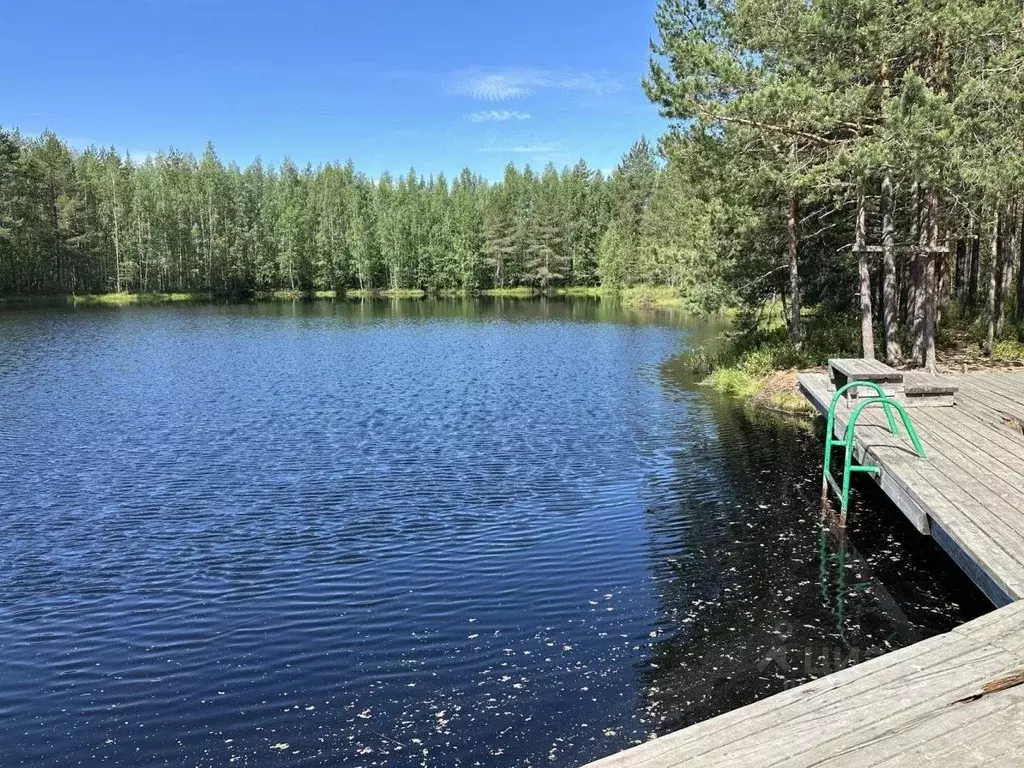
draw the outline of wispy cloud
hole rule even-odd
[[[528,95],[532,90],[520,79],[512,76],[500,74],[468,75],[459,76],[452,86],[453,91],[461,95],[488,101],[502,101]]]
[[[450,90],[457,94],[487,101],[504,101],[529,95],[539,90],[558,90],[583,92],[600,95],[622,89],[621,84],[606,74],[601,73],[531,69],[507,69],[495,71],[469,70],[454,74],[451,79]]]
[[[522,121],[530,119],[531,115],[525,112],[510,110],[486,110],[470,113],[466,118],[471,122],[475,123],[490,122],[500,122],[513,120],[518,121]]]
[[[551,143],[540,143],[538,144],[489,147],[478,148],[478,152],[491,153],[522,154],[546,154],[558,151],[558,146]]]

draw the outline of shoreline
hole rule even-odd
[[[341,294],[333,290],[301,290],[281,289],[244,294],[201,292],[115,292],[94,294],[0,296],[0,308],[9,308],[62,305],[122,307],[181,303],[273,301],[363,301],[367,300],[418,301],[432,299],[492,298],[497,299],[530,300],[545,298],[589,299],[615,301],[625,308],[653,311],[688,312],[682,294],[667,286],[643,286],[620,289],[610,289],[597,286],[577,286],[542,290],[521,286],[510,288],[497,288],[474,291],[448,290],[429,292],[419,289],[350,289]],[[720,365],[721,361],[737,354],[731,347],[734,341],[727,341],[717,354],[701,347],[690,352],[700,361],[693,365],[697,385],[739,401],[746,407],[783,416],[810,419],[813,415],[796,384],[797,369],[764,372],[760,375],[751,375],[740,365]]]
[[[127,291],[92,294],[49,294],[0,296],[0,307],[66,304],[120,306],[185,302],[235,301],[295,301],[384,299],[393,300],[408,300],[474,298],[478,297],[520,299],[555,298],[584,298],[613,300],[628,308],[677,311],[701,314],[688,307],[682,294],[675,289],[661,286],[646,286],[616,289],[597,286],[562,287],[543,290],[526,286],[468,291],[447,289],[436,291],[426,291],[422,289],[351,289],[341,292],[334,290],[302,290],[280,289],[243,293],[219,293],[207,291],[143,292],[131,292]]]
[[[817,414],[800,392],[797,377],[802,371],[795,368],[775,371],[764,376],[754,377],[739,368],[719,368],[698,382],[699,386],[709,388],[720,394],[739,400],[744,406],[796,418],[812,420]]]
[[[17,296],[0,296],[0,308],[8,308],[61,305],[122,307],[181,303],[271,301],[357,301],[372,300],[415,301],[433,299],[495,298],[499,299],[532,300],[542,298],[573,298],[615,301],[628,308],[641,310],[686,312],[681,295],[673,289],[665,287],[638,287],[623,289],[605,289],[599,286],[563,287],[547,291],[526,287],[487,289],[471,292],[448,290],[429,293],[420,289],[383,290],[351,289],[339,296],[336,290],[303,291],[282,289],[245,295],[219,294],[208,292],[115,292],[100,294]],[[815,415],[800,393],[796,381],[797,369],[771,371],[752,376],[740,365],[720,365],[722,358],[734,356],[733,341],[726,341],[723,349],[716,353],[701,347],[688,353],[698,361],[691,364],[697,385],[738,401],[744,406],[785,417],[809,420]]]

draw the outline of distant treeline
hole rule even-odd
[[[668,201],[656,155],[644,139],[636,143],[609,178],[582,162],[560,170],[549,164],[540,172],[508,166],[501,182],[491,183],[467,170],[451,181],[443,175],[370,178],[349,163],[300,168],[287,160],[277,169],[257,161],[245,168],[221,162],[210,144],[200,158],[173,150],[137,162],[112,149],[73,150],[53,133],[31,138],[0,130],[0,295],[123,292],[195,292],[239,294],[270,290],[477,290],[491,288],[655,284],[681,284],[681,257],[654,233],[653,216]]]

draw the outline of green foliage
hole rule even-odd
[[[698,347],[685,354],[684,363],[685,368],[695,378],[699,380],[707,378],[718,370],[735,366],[739,358],[739,352],[735,344],[730,343],[716,344]]]
[[[719,368],[703,380],[702,384],[710,387],[719,392],[741,398],[748,398],[754,396],[759,391],[760,385],[759,377],[754,376],[743,370],[735,368]]]
[[[1018,261],[1024,180],[1024,32],[1020,5],[1009,0],[893,3],[886,0],[847,2],[796,2],[768,0],[660,0],[656,16],[659,33],[644,86],[649,97],[673,123],[661,147],[670,164],[657,183],[672,192],[660,198],[656,188],[651,208],[651,234],[646,238],[638,274],[658,274],[657,281],[680,286],[690,299],[755,308],[784,295],[791,306],[817,306],[827,313],[857,313],[859,293],[870,290],[849,247],[855,242],[858,200],[865,199],[867,241],[882,245],[883,185],[891,225],[890,276],[900,283],[889,295],[892,339],[911,335],[919,360],[926,331],[913,312],[896,306],[920,288],[929,317],[936,317],[936,292],[926,287],[925,272],[908,270],[911,248],[936,247],[979,231],[998,243],[999,259],[985,258],[985,270],[1001,283],[995,307],[985,307],[986,319],[1024,316],[1014,308],[1015,285],[1004,284]],[[867,275],[876,287],[882,282],[881,264],[869,260]],[[964,314],[978,317],[985,297],[972,294],[974,304]],[[996,214],[1006,224],[1004,233],[990,235]],[[796,342],[801,336],[799,311],[790,334]],[[875,324],[881,327],[883,315],[876,303]]]
[[[813,415],[814,411],[806,399],[797,391],[791,389],[791,384],[780,386],[773,384],[773,379],[767,375],[756,375],[740,368],[719,368],[701,381],[701,385],[708,387],[720,393],[734,397],[758,407],[795,415]]]
[[[508,288],[496,288],[483,290],[482,294],[486,296],[505,298],[531,298],[536,296],[536,292],[533,288],[527,287],[510,287]]]
[[[209,143],[200,158],[174,150],[135,162],[110,149],[89,148],[77,153],[51,133],[32,140],[0,130],[0,295],[187,293],[250,295],[287,291],[287,295],[420,295],[495,290],[501,295],[550,293],[571,287],[643,290],[623,294],[639,306],[684,306],[690,309],[715,309],[726,295],[700,255],[712,235],[707,210],[687,203],[687,177],[671,162],[663,170],[647,140],[637,141],[608,179],[581,162],[561,170],[549,164],[541,173],[509,164],[500,183],[490,183],[465,169],[451,182],[442,175],[426,179],[414,172],[371,180],[349,163],[300,168],[287,159],[276,170],[257,161],[244,169],[223,162]],[[667,285],[669,298],[652,290]]]
[[[772,318],[761,321],[746,317],[739,317],[736,330],[723,341],[693,350],[687,355],[686,366],[696,378],[706,378],[721,370],[735,371],[753,379],[759,380],[777,371],[818,367],[827,362],[829,357],[855,356],[858,343],[858,328],[850,319],[831,315],[817,316],[807,316],[809,333],[807,342],[798,347],[791,342],[785,328]]]
[[[278,169],[266,167],[258,160],[245,169],[223,163],[209,144],[200,158],[174,150],[136,162],[112,150],[92,147],[77,153],[49,132],[34,140],[0,129],[0,295],[209,293],[218,294],[257,294],[283,289],[293,295],[338,294],[355,291],[405,296],[495,288],[552,291],[563,286],[596,286],[598,244],[611,219],[612,182],[580,163],[560,171],[550,164],[540,175],[510,165],[501,183],[492,184],[466,170],[450,182],[442,175],[426,179],[412,171],[399,178],[386,174],[373,181],[349,164],[299,168],[287,158]],[[657,172],[650,149],[643,145],[644,171],[625,165],[619,187],[626,207],[634,184],[650,184],[645,172]],[[638,281],[635,275],[623,273],[624,283]]]
[[[997,342],[994,348],[993,357],[1001,360],[1014,361],[1024,361],[1024,343],[1016,339],[1005,339]]]
[[[617,224],[613,222],[609,227],[601,239],[597,258],[598,270],[602,285],[612,288],[619,288],[628,283],[627,263],[629,258],[629,242],[619,230]]]

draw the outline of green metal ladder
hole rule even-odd
[[[885,394],[880,385],[874,382],[854,381],[839,388],[833,396],[828,410],[822,485],[822,501],[826,501],[829,486],[835,491],[841,502],[841,524],[845,526],[849,501],[850,481],[852,472],[880,473],[880,468],[872,465],[853,465],[856,423],[864,409],[871,406],[880,405],[884,410],[890,431],[895,435],[900,435],[892,412],[894,408],[899,412],[901,419],[916,452],[920,458],[925,458],[924,449],[903,404]],[[849,389],[866,388],[875,391],[875,396],[862,399],[853,409],[842,437],[835,438],[835,411],[842,397]],[[832,449],[836,446],[844,446],[844,465],[842,487],[837,483],[830,471]]]

